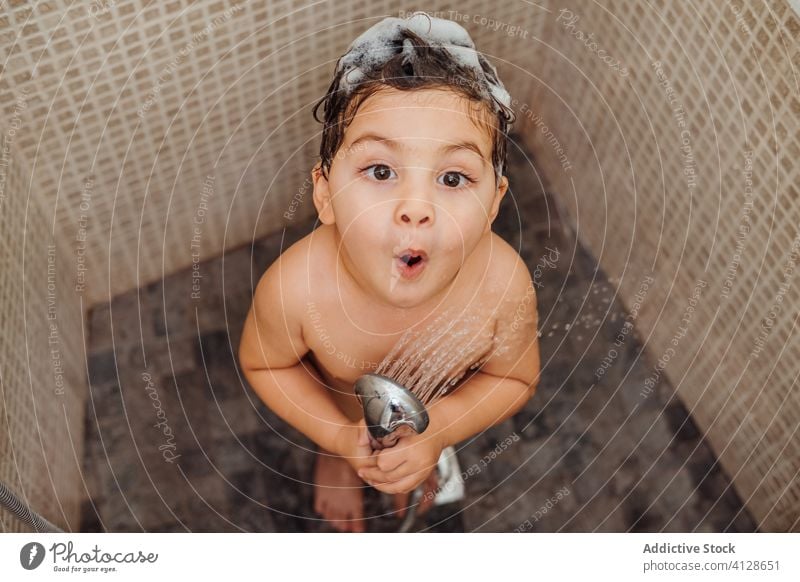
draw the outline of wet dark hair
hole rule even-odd
[[[316,103],[313,109],[314,118],[323,125],[320,155],[322,173],[326,179],[336,153],[343,143],[345,131],[366,99],[387,87],[403,91],[410,91],[422,89],[449,89],[476,104],[472,111],[474,121],[489,132],[492,138],[492,163],[495,170],[500,167],[502,176],[506,170],[507,133],[516,116],[512,110],[493,98],[474,69],[460,65],[445,48],[431,44],[410,30],[404,29],[394,44],[397,52],[381,65],[367,71],[356,87],[349,94],[341,87],[342,77],[347,71],[336,67],[337,72],[325,96]],[[478,53],[478,58],[485,75],[493,82],[497,81],[496,73],[483,56]],[[415,48],[415,56],[410,61],[402,52],[404,39],[409,39]],[[321,120],[318,114],[320,107],[324,108],[324,116]]]

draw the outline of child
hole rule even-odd
[[[435,487],[435,468],[442,450],[514,415],[535,392],[539,371],[535,293],[529,272],[516,251],[490,230],[509,183],[504,174],[507,130],[513,119],[509,97],[492,66],[476,50],[467,32],[458,24],[419,12],[406,19],[386,18],[361,35],[337,64],[333,83],[314,111],[325,105],[320,161],[312,168],[313,198],[321,226],[289,248],[263,273],[245,324],[239,352],[242,370],[255,392],[277,414],[320,446],[314,473],[316,510],[340,531],[363,531],[363,483],[394,496],[401,514],[409,492],[422,483]],[[423,329],[450,308],[465,315],[477,334],[487,330],[496,348],[488,352],[479,370],[428,408],[430,423],[424,434],[401,438],[394,447],[372,452],[359,403],[353,393],[356,378],[375,369],[407,329]]]

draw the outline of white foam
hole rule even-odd
[[[478,78],[483,79],[486,88],[495,100],[510,108],[511,104],[510,96],[497,76],[494,67],[487,62],[497,80],[496,82],[486,76],[473,42],[467,31],[456,22],[430,16],[423,12],[418,12],[405,19],[393,17],[388,17],[377,23],[356,38],[340,61],[338,70],[344,71],[341,81],[341,88],[346,94],[352,91],[365,76],[366,72],[384,63],[398,53],[397,43],[403,29],[410,30],[433,45],[442,47],[448,51],[456,62],[462,66],[473,70]],[[399,52],[404,55],[404,62],[414,61],[415,46],[406,38]]]

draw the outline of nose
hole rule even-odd
[[[435,220],[435,208],[433,204],[424,193],[419,194],[424,191],[416,188],[409,195],[399,198],[397,204],[395,214],[395,221],[402,225],[425,226],[431,227]]]

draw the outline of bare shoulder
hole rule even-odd
[[[312,252],[314,231],[285,250],[267,269],[261,277],[254,292],[251,307],[245,322],[239,353],[242,366],[246,368],[281,368],[296,364],[309,351],[303,336],[302,321],[319,262]]]
[[[493,304],[497,306],[497,319],[495,335],[495,351],[482,367],[482,371],[495,376],[515,378],[530,386],[538,381],[539,364],[537,297],[534,284],[530,272],[525,263],[513,247],[496,234],[492,233],[491,249],[492,257],[488,280],[488,290]]]
[[[491,238],[485,243],[488,262],[486,282],[486,291],[499,306],[509,308],[511,303],[521,301],[526,294],[535,294],[530,272],[525,263],[516,250],[501,237],[495,233],[491,233]]]
[[[319,255],[326,251],[329,245],[328,234],[322,227],[313,231],[287,248],[273,263],[265,272],[262,278],[279,287],[283,299],[289,306],[305,304],[312,292],[317,286],[321,276],[320,270],[326,263]]]

